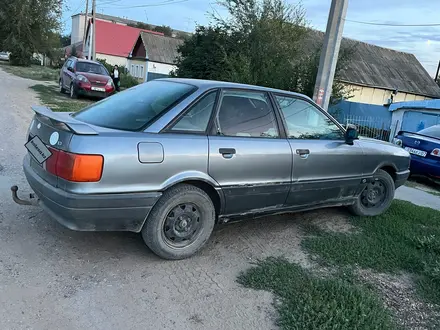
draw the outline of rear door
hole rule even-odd
[[[363,153],[358,141],[354,141],[354,145],[345,144],[344,132],[333,120],[333,119],[308,100],[288,95],[279,94],[274,96],[281,113],[293,155],[292,187],[288,197],[287,203],[294,206],[301,206],[318,204],[353,196],[361,183],[363,172]]]
[[[287,197],[291,180],[292,160],[292,155],[289,143],[280,133],[276,116],[268,93],[260,91],[226,89],[221,92],[213,133],[209,138],[209,175],[218,182],[225,194],[225,214],[234,214],[283,206]]]

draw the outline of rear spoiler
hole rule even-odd
[[[398,132],[397,135],[404,135],[402,136],[413,135],[423,137],[429,138],[431,139],[440,140],[439,138],[434,137],[426,135],[425,135],[418,133],[406,131],[404,131],[402,130]]]
[[[44,106],[31,106],[32,110],[36,113],[37,116],[45,118],[51,122],[55,126],[59,126],[63,124],[72,132],[79,135],[98,135],[98,132],[91,127],[91,126],[87,124],[77,120],[72,117],[67,115],[66,113],[62,113],[54,112],[49,108]]]

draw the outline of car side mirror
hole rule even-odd
[[[351,145],[355,144],[354,143],[354,140],[358,139],[358,132],[356,128],[357,127],[350,126],[348,127],[347,128],[345,134],[345,140],[346,144]]]
[[[68,67],[67,70],[73,73],[74,71],[75,70],[71,67]]]

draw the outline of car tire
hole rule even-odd
[[[373,179],[359,196],[355,203],[349,207],[349,211],[355,215],[360,216],[376,216],[381,214],[385,212],[390,206],[394,198],[395,190],[395,186],[394,181],[390,174],[383,170],[379,170],[374,174]],[[369,189],[371,189],[379,191],[383,188],[383,197],[377,205],[373,204],[369,205],[371,200],[368,194],[369,193]],[[378,194],[373,194],[374,197]]]
[[[75,89],[73,82],[70,86],[70,92],[69,90],[70,96],[72,99],[76,99],[77,98],[77,94],[75,90]]]
[[[144,241],[149,248],[157,255],[162,258],[170,260],[175,260],[184,259],[193,256],[197,251],[203,247],[211,235],[215,224],[216,217],[215,208],[211,199],[204,191],[194,186],[185,184],[180,184],[166,191],[152,209],[144,225],[141,233]],[[185,235],[186,240],[182,239]]]
[[[62,79],[60,79],[59,82],[59,89],[60,93],[64,94],[66,91],[63,85]]]

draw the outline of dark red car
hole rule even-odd
[[[103,98],[107,97],[115,92],[115,87],[113,81],[105,67],[101,63],[74,57],[70,57],[65,63],[60,72],[59,86],[61,94],[69,91],[71,98],[76,98],[79,96],[83,96]]]

